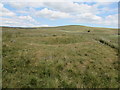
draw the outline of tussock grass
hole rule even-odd
[[[32,29],[7,28],[3,28],[3,46],[2,44],[3,52],[3,71],[2,69],[3,77],[3,88],[117,88],[119,87],[118,76],[118,69],[119,71],[118,62],[118,52],[116,51],[117,47],[113,45],[117,45],[117,38],[116,34],[117,30],[114,29],[96,28],[81,26],[64,26],[62,27],[51,27]],[[60,31],[63,30],[70,31],[71,33]],[[97,41],[95,40],[97,37]],[[73,29],[74,31],[72,34]],[[90,32],[87,31],[90,30]]]

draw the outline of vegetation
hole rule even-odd
[[[71,26],[49,27],[28,28],[30,29],[22,28],[17,28],[3,27],[2,30],[3,42],[2,47],[3,53],[2,51],[3,61],[2,59],[3,65],[3,72],[2,70],[3,75],[3,79],[2,84],[3,82],[3,88],[59,88],[57,87],[64,88],[118,88],[119,86],[118,69],[119,71],[118,64],[119,64],[118,59],[118,37],[119,37],[117,29],[105,28],[100,28],[81,26],[76,26]]]

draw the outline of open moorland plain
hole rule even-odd
[[[118,29],[106,28],[91,27],[75,25],[67,25],[69,26],[49,27],[26,28],[23,28],[1,27],[2,29],[2,69],[2,78],[3,88],[118,88],[119,86],[118,69]]]

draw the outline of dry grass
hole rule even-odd
[[[115,48],[111,48],[111,45],[118,45],[117,36],[117,30],[115,29],[96,28],[80,26],[65,26],[61,27],[57,27],[30,29],[7,28],[3,28],[3,87],[6,88],[23,88],[21,87],[27,88],[25,87],[34,88],[56,88],[60,87],[67,88],[84,88],[82,87],[89,88],[109,88],[107,87],[113,88],[117,88],[118,86],[118,53],[116,49]],[[104,44],[102,44],[95,40],[102,40]],[[66,31],[70,31],[68,32],[63,32],[63,30]],[[87,31],[90,30],[90,32]]]

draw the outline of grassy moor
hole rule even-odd
[[[118,37],[119,37],[118,33],[118,29],[106,28],[91,27],[76,25],[67,25],[69,26],[49,27],[22,28],[16,27],[18,28],[6,27],[1,27],[2,29],[2,61],[3,65],[2,66],[3,69],[2,74],[3,72],[2,78],[3,88],[59,88],[113,88],[118,88],[119,86],[118,79],[119,81],[118,74]]]

